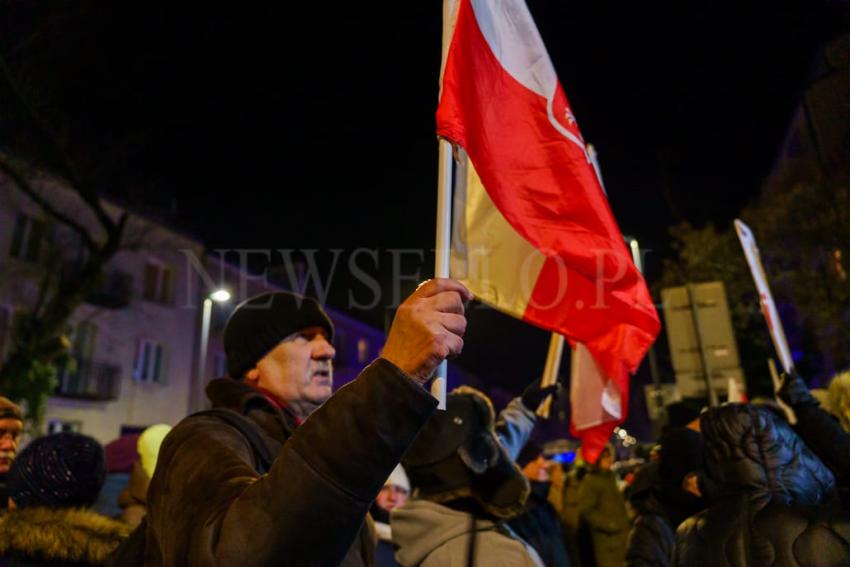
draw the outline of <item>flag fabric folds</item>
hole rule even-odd
[[[643,278],[634,265],[589,158],[580,130],[524,0],[450,0],[447,11],[454,25],[446,26],[452,36],[444,55],[436,133],[463,149],[455,191],[455,218],[452,241],[452,276],[463,280],[480,299],[509,314],[566,336],[572,347],[584,344],[607,383],[594,389],[622,405],[619,412],[604,412],[613,419],[581,429],[573,422],[584,443],[585,458],[594,459],[618,421],[622,421],[628,401],[628,373],[634,372],[659,331],[659,320]],[[602,398],[581,399],[581,388],[574,388],[573,404],[602,404]]]

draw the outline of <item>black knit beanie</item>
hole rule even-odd
[[[39,438],[31,442],[15,459],[7,477],[7,493],[19,508],[42,506],[53,508],[86,507],[91,506],[97,498],[106,477],[105,453],[99,443],[91,437],[76,433],[58,433]]]
[[[684,477],[690,473],[702,471],[705,467],[703,454],[704,442],[702,434],[687,428],[676,428],[662,435],[659,441],[661,448],[660,455],[659,476],[663,482],[677,485],[681,484]]]
[[[328,341],[332,341],[334,328],[331,320],[316,300],[289,292],[267,292],[249,299],[239,304],[229,318],[224,331],[224,344],[230,378],[241,378],[286,337],[301,330],[311,327],[322,327],[327,334]]]

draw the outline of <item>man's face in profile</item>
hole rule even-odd
[[[4,475],[8,473],[15,458],[17,451],[18,442],[23,428],[23,424],[20,420],[13,418],[2,418],[0,421],[0,475]]]

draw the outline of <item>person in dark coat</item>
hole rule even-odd
[[[721,496],[708,509],[685,521],[678,529],[674,564],[685,567],[710,567],[732,565],[739,567],[823,565],[847,565],[850,561],[850,521],[838,508],[833,475],[802,441],[783,418],[768,408],[744,404],[729,404],[710,409],[701,416],[700,425],[705,441],[706,466],[709,474],[718,484]]]
[[[148,508],[144,563],[151,566],[286,565],[371,565],[375,541],[363,526],[368,511],[385,481],[438,403],[423,387],[443,358],[461,353],[464,328],[463,302],[472,299],[467,289],[451,279],[433,279],[422,285],[399,307],[380,358],[332,396],[333,325],[316,300],[284,292],[263,294],[238,305],[223,331],[230,378],[212,380],[206,390],[212,405],[247,419],[268,450],[277,458],[261,476],[254,446],[242,430],[214,414],[191,416],[176,426],[163,443],[147,497]]]
[[[581,521],[589,532],[592,543],[593,559],[582,557],[582,566],[595,565],[599,567],[612,567],[624,565],[627,539],[630,528],[630,524],[623,496],[618,488],[615,476],[611,469],[613,462],[613,449],[609,444],[600,454],[595,464],[589,468],[579,488],[578,501],[578,509]]]
[[[806,444],[830,469],[836,477],[839,491],[843,505],[846,509],[850,509],[850,433],[844,430],[838,419],[820,407],[819,403],[810,392],[804,380],[798,374],[784,374],[778,395],[794,412],[797,421],[794,428]]]
[[[542,446],[532,440],[527,443],[517,459],[517,463],[530,484],[531,489],[524,513],[508,522],[509,526],[524,540],[534,547],[546,567],[569,567],[570,563],[564,543],[563,529],[557,512],[548,499],[551,485],[551,467],[560,465],[544,458]]]
[[[0,517],[0,565],[24,567],[91,567],[105,565],[110,554],[130,534],[130,526],[98,514],[89,508],[95,501],[106,477],[105,459],[102,447],[92,438],[76,433],[59,433],[35,439],[21,452],[10,470],[8,484],[10,511]]]
[[[638,469],[629,491],[629,499],[636,516],[628,541],[625,563],[631,567],[667,567],[672,564],[675,546],[675,530],[681,522],[704,509],[707,504],[707,495],[713,493],[705,478],[702,437],[700,433],[683,427],[666,431],[659,440],[657,463],[650,462]]]

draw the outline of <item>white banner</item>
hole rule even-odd
[[[790,373],[793,369],[793,362],[779,315],[774,303],[760,257],[759,251],[754,237],[748,226],[736,218],[734,224],[759,294],[762,312],[766,321],[773,343],[785,371]]]

